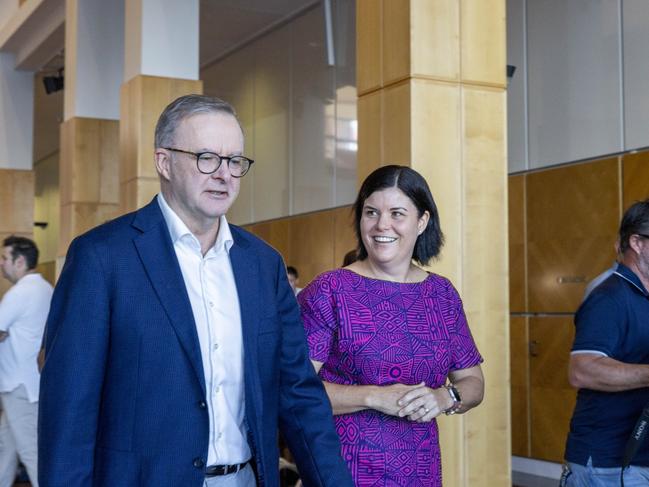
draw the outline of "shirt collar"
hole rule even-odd
[[[644,295],[649,297],[649,292],[645,288],[643,284],[637,275],[630,269],[622,263],[618,263],[616,271],[614,273],[631,284],[639,290]]]
[[[187,235],[196,242],[200,246],[197,239],[182,220],[168,204],[165,199],[161,192],[156,196],[162,213],[171,237],[172,243],[174,244],[183,237]],[[233,244],[233,238],[227,221],[225,215],[219,217],[219,228],[216,241],[213,248],[217,251],[223,249],[228,253]]]

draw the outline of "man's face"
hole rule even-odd
[[[0,258],[0,267],[2,271],[3,276],[8,280],[14,284],[17,280],[17,275],[18,271],[17,264],[18,259],[14,260],[12,253],[12,248],[9,246],[5,246],[2,251]]]
[[[206,228],[215,224],[221,215],[226,213],[235,200],[239,192],[240,180],[231,176],[227,163],[223,161],[216,172],[210,175],[199,172],[195,156],[159,149],[156,152],[156,166],[163,180],[163,185],[168,202],[192,231]],[[207,113],[192,116],[182,121],[175,132],[173,147],[179,149],[196,153],[205,152],[212,152],[222,156],[243,155],[243,135],[237,120],[229,114],[217,113]]]

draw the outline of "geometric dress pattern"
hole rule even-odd
[[[368,278],[346,269],[337,269],[320,275],[298,295],[311,359],[324,363],[318,375],[324,380],[333,383],[351,385],[388,385],[396,383],[413,384],[424,382],[431,388],[443,387],[450,371],[469,368],[483,362],[468,327],[459,295],[448,279],[434,274],[417,283],[401,283]],[[357,486],[442,486],[441,460],[437,422],[417,423],[369,409],[353,413],[335,415],[335,425],[341,441],[342,454]]]

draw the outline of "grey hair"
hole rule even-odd
[[[211,113],[222,113],[231,115],[238,120],[235,110],[230,104],[218,98],[205,95],[193,94],[178,97],[164,109],[157,122],[155,130],[155,148],[160,148],[167,147],[174,144],[174,138],[175,132],[178,126],[184,119],[198,114]]]

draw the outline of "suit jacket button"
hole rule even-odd
[[[195,458],[193,462],[193,466],[197,468],[203,468],[204,466],[204,461],[200,458]]]
[[[204,409],[208,408],[207,407],[207,405],[205,401],[201,400],[198,404],[199,408]]]

